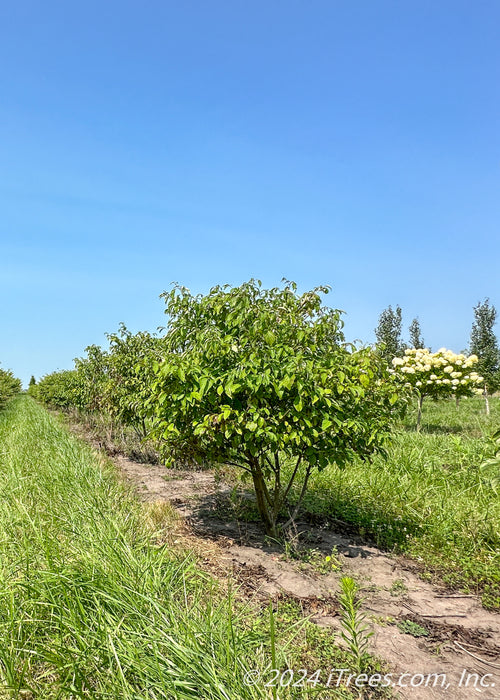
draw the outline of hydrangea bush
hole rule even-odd
[[[418,396],[418,408],[417,427],[420,427],[422,400],[428,396],[434,399],[455,397],[457,401],[461,398],[484,393],[484,378],[477,373],[474,369],[478,362],[478,357],[474,355],[457,354],[442,347],[438,352],[431,353],[429,349],[407,349],[403,357],[395,357],[392,361],[393,368],[392,372],[404,381],[405,385],[414,389]]]

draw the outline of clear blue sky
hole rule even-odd
[[[500,307],[498,264],[500,257],[500,5],[498,1],[426,0],[231,0],[34,2],[3,3],[0,13],[1,133],[0,182],[0,362],[25,380],[71,364],[89,343],[105,344],[105,335],[123,321],[133,330],[152,330],[166,322],[158,295],[175,280],[201,292],[218,283],[239,283],[254,276],[271,286],[287,276],[303,290],[322,283],[333,286],[327,303],[345,310],[347,336],[372,342],[379,313],[389,304],[402,306],[406,326],[418,314],[427,344],[460,350],[468,344],[473,305],[487,296]]]

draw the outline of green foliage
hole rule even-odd
[[[392,358],[393,372],[400,379],[402,384],[415,392],[418,398],[417,430],[420,428],[422,403],[424,398],[428,396],[435,400],[452,396],[458,401],[461,398],[483,393],[484,379],[473,368],[478,362],[477,356],[473,355],[467,357],[463,354],[456,354],[452,351],[442,348],[433,354],[427,349],[407,349],[403,357]]]
[[[404,351],[406,347],[402,340],[402,311],[399,304],[394,311],[390,306],[381,313],[375,333],[377,340],[378,351],[388,364],[391,362],[392,358],[401,355]]]
[[[500,352],[497,339],[493,330],[494,325],[497,317],[497,311],[493,305],[490,306],[489,299],[486,299],[483,303],[479,302],[474,308],[474,313],[475,319],[472,327],[470,339],[470,352],[476,355],[479,359],[478,368],[485,380],[486,391],[489,395],[500,388]]]
[[[81,387],[76,370],[65,370],[54,372],[43,377],[38,384],[30,385],[28,390],[28,394],[45,405],[58,409],[66,411],[73,407],[81,405]]]
[[[417,638],[420,637],[424,637],[429,635],[428,630],[419,624],[409,619],[406,619],[398,623],[397,627],[402,633],[410,635]]]
[[[6,402],[20,392],[22,387],[21,381],[14,376],[11,370],[5,370],[0,367],[0,408],[5,405]]]
[[[108,353],[99,346],[93,344],[85,349],[86,358],[77,358],[75,361],[75,369],[80,389],[79,404],[75,404],[88,412],[107,412],[109,405],[108,393],[111,387],[111,383],[109,379],[109,362]]]
[[[491,488],[496,494],[500,494],[500,428],[492,434],[490,441],[493,454],[480,465],[481,472],[484,478],[488,480]]]
[[[140,332],[134,335],[122,324],[117,333],[108,335],[109,349],[105,350],[99,346],[93,345],[86,348],[86,357],[75,359],[75,369],[50,374],[43,378],[38,385],[31,385],[28,392],[46,405],[61,409],[76,408],[90,414],[105,414],[121,425],[131,426],[142,439],[148,431],[145,403],[148,396],[153,377],[153,362],[160,360],[162,340],[146,332]]]
[[[107,335],[110,345],[107,357],[107,367],[108,381],[105,394],[110,415],[123,424],[132,426],[141,437],[145,437],[148,431],[145,406],[154,376],[153,365],[160,360],[164,340],[145,332],[132,333],[121,323],[118,333]]]
[[[373,634],[365,623],[366,616],[361,610],[362,601],[358,597],[358,585],[351,577],[343,577],[340,582],[341,590],[339,597],[341,612],[342,637],[346,642],[352,655],[353,664],[358,673],[362,673],[369,659],[368,647],[369,639]]]
[[[422,334],[421,328],[419,323],[418,318],[414,318],[411,323],[409,327],[410,342],[412,349],[420,349],[425,348],[425,343]]]
[[[0,697],[45,700],[83,698],[133,700],[256,700],[267,696],[264,683],[273,677],[271,669],[344,667],[348,663],[347,652],[339,647],[331,630],[321,629],[305,618],[299,602],[278,600],[272,623],[268,611],[259,612],[254,600],[246,605],[196,564],[196,555],[178,545],[171,510],[139,503],[116,477],[116,470],[101,460],[89,446],[68,433],[60,423],[29,398],[23,396],[13,400],[0,416],[0,477],[2,485],[0,504],[0,540],[3,544],[0,571]],[[281,700],[319,697],[317,688],[278,688]],[[333,698],[355,699],[359,694],[334,687],[327,692]],[[245,672],[252,670],[258,678],[256,685],[245,684]]]
[[[481,466],[497,449],[489,437],[500,424],[500,398],[491,399],[491,416],[485,414],[481,397],[463,399],[457,411],[454,400],[441,400],[424,404],[421,433],[414,430],[416,407],[411,406],[403,423],[396,427],[386,460],[376,456],[370,469],[357,459],[345,472],[332,466],[313,474],[303,506],[304,510],[335,525],[336,520],[349,524],[353,531],[386,550],[403,553],[417,560],[422,570],[456,588],[481,595],[485,606],[498,609],[500,605],[500,490],[498,467],[493,464]]]
[[[193,554],[163,545],[171,523],[148,521],[147,513],[116,479],[115,471],[101,461],[88,446],[78,441],[34,402],[22,396],[0,415],[0,437],[2,498],[0,504],[0,539],[2,543],[2,564],[0,568],[0,697],[67,698],[119,698],[125,700],[152,697],[164,700],[193,700],[197,698],[257,700],[260,689],[246,688],[242,680],[247,668],[257,668],[264,674],[271,664],[261,651],[268,635],[249,631],[250,613],[226,599],[214,580],[195,566]],[[279,665],[287,664],[280,644],[276,640],[276,660]]]
[[[253,280],[238,287],[215,287],[205,296],[193,296],[186,288],[177,286],[170,293],[164,293],[169,321],[163,360],[155,365],[156,375],[149,404],[155,423],[155,435],[163,441],[165,454],[172,459],[189,457],[199,463],[205,462],[234,464],[249,472],[253,480],[260,514],[270,535],[278,535],[277,522],[300,468],[303,464],[302,494],[313,468],[322,469],[332,462],[344,467],[356,454],[365,460],[382,447],[389,436],[390,421],[397,396],[393,382],[384,362],[369,348],[357,349],[345,343],[342,330],[341,312],[323,306],[321,296],[328,289],[318,288],[298,296],[295,283],[286,283],[283,288],[262,289],[260,283]],[[294,460],[294,467],[287,483],[282,482],[282,466],[286,460]]]

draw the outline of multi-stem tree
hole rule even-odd
[[[289,515],[294,518],[312,472],[333,463],[341,467],[357,456],[367,460],[388,438],[393,408],[397,398],[394,381],[384,360],[369,348],[358,349],[344,342],[340,311],[323,306],[321,296],[327,289],[321,287],[299,296],[294,283],[286,283],[283,288],[262,289],[260,283],[253,280],[238,287],[215,287],[206,295],[193,296],[186,288],[176,286],[171,292],[164,294],[169,320],[164,357],[156,366],[156,376],[149,403],[157,437],[163,441],[165,454],[172,460],[190,458],[199,463],[222,463],[235,465],[248,473],[253,482],[258,508],[268,534],[276,537],[280,532],[279,518],[291,500],[294,506]]]

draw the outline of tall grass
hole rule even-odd
[[[304,506],[306,510],[337,518],[354,526],[362,536],[366,536],[384,548],[406,553],[415,558],[428,573],[438,573],[446,582],[482,594],[484,603],[490,607],[500,607],[500,497],[497,475],[480,466],[489,452],[487,438],[500,424],[500,399],[493,399],[491,417],[485,417],[484,402],[480,399],[462,400],[458,410],[453,402],[424,403],[422,431],[418,434],[414,429],[415,417],[411,412],[395,433],[388,460],[377,458],[372,465],[357,461],[342,471],[333,466],[314,476]]]
[[[117,698],[121,700],[160,699],[230,699],[263,697],[261,688],[245,686],[242,680],[246,668],[267,668],[264,631],[258,634],[245,618],[249,613],[220,594],[215,583],[197,568],[190,554],[175,554],[165,546],[155,545],[139,505],[127,493],[109,466],[99,462],[94,452],[70,434],[30,398],[18,397],[0,415],[0,696],[15,698]],[[286,662],[278,646],[279,663]]]

